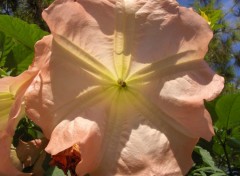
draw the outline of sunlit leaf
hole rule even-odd
[[[0,77],[7,76],[8,76],[8,74],[5,70],[0,68]]]
[[[33,57],[34,55],[33,51],[26,47],[20,44],[19,44],[15,46],[9,54],[6,61],[5,65],[9,70],[13,70],[13,72],[17,75],[21,73],[22,72],[27,69],[32,62]]]
[[[6,61],[6,59],[8,55],[11,51],[15,44],[15,43],[12,38],[7,36],[2,32],[0,32],[0,67],[3,67]]]
[[[34,46],[35,43],[44,36],[47,35],[47,32],[41,30],[37,25],[29,24],[21,20],[20,19],[5,15],[0,15],[0,31],[4,33],[8,36],[13,38],[14,39],[18,42],[22,44],[32,50],[33,50]]]
[[[194,150],[196,152],[200,155],[201,155],[203,162],[209,166],[213,168],[215,168],[215,164],[212,157],[208,151],[199,146],[196,146]]]
[[[209,175],[211,176],[226,176],[226,174],[224,173],[215,173],[213,174]]]
[[[214,176],[226,176],[226,172],[225,174],[224,171],[221,170],[221,169],[209,167],[202,167],[200,168],[195,170],[188,175],[191,176],[211,176],[215,174],[218,174],[216,175]]]
[[[219,128],[229,129],[237,126],[240,125],[240,94],[231,94],[229,95],[225,95],[223,96],[217,101],[215,109],[218,116],[218,119],[215,125]]]
[[[1,69],[6,68],[7,71],[11,71],[12,76],[18,75],[25,70],[26,70],[31,63],[34,55],[34,47],[35,43],[45,35],[47,35],[47,32],[41,30],[37,25],[29,24],[17,18],[5,15],[0,15],[0,65]],[[1,76],[7,76],[5,70],[1,70]]]
[[[223,13],[222,10],[216,9],[213,7],[214,5],[213,3],[209,3],[209,5],[201,9],[199,9],[200,15],[207,21],[210,26],[212,30],[217,30],[223,28],[223,24],[221,24],[219,23],[222,17],[223,17]]]

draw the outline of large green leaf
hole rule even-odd
[[[217,101],[217,99],[216,99],[212,101],[207,102],[209,101],[204,101],[204,104],[206,108],[210,114],[212,119],[214,123],[217,121],[218,117],[215,110],[215,106]]]
[[[231,136],[235,138],[240,141],[240,125],[238,126],[237,127],[232,129],[231,132]]]
[[[22,44],[32,50],[34,49],[34,44],[40,39],[44,36],[48,34],[47,32],[41,30],[38,26],[33,24],[29,24],[17,18],[12,17],[7,15],[0,15],[0,31],[4,33],[8,36],[13,38],[14,39],[18,42]]]
[[[31,63],[34,56],[34,47],[35,43],[43,37],[43,36],[49,34],[46,32],[41,30],[37,25],[29,24],[17,18],[5,15],[0,15],[0,73],[2,77],[7,75],[6,71],[10,71],[12,76],[18,75],[19,74],[28,68]]]
[[[225,95],[218,99],[217,104],[216,102],[215,110],[218,117],[218,119],[215,124],[218,128],[229,129],[233,128],[239,125],[240,125],[240,94],[228,94],[230,95]]]
[[[8,55],[5,65],[8,69],[13,71],[13,75],[17,75],[21,73],[22,72],[27,69],[32,62],[34,55],[33,51],[28,48],[27,48],[20,44],[17,45],[16,44]]]
[[[8,55],[11,51],[15,44],[12,38],[7,36],[2,32],[0,32],[0,66],[4,66],[4,65],[6,61],[6,59]]]
[[[2,58],[4,49],[4,45],[5,37],[4,33],[0,32],[0,66],[4,65],[3,64],[3,60],[2,62],[3,59]]]
[[[233,137],[230,137],[226,139],[227,145],[228,145],[234,149],[236,151],[240,152],[240,141],[237,139]]]

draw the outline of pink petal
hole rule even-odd
[[[103,129],[98,126],[103,125],[105,120],[102,118],[105,116],[99,116],[95,115],[98,118],[94,118],[95,111],[90,113],[91,116],[85,116],[81,117],[77,117],[73,120],[69,121],[70,120],[65,120],[59,123],[52,133],[50,143],[45,150],[50,154],[54,155],[76,144],[80,145],[81,151],[81,158],[79,175],[82,175],[86,173],[90,173],[94,171],[97,167],[101,161],[101,157],[103,148],[102,149],[103,135]],[[59,145],[60,142],[63,145]]]
[[[28,86],[29,85],[36,74],[36,71],[31,71],[29,70],[24,72],[20,75],[16,77],[7,77],[0,79],[0,92],[2,96],[0,96],[0,100],[1,110],[0,112],[1,116],[0,115],[1,121],[1,130],[3,130],[7,127],[7,122],[9,126],[8,131],[14,134],[15,126],[18,122],[18,121],[13,124],[11,123],[13,122],[8,122],[8,120],[13,121],[18,117],[21,111],[22,98]],[[13,126],[9,125],[12,124]]]
[[[25,142],[21,140],[20,139],[18,145],[16,148],[17,155],[20,161],[23,163],[24,167],[28,167],[33,166],[42,154],[44,149],[46,146],[48,142],[45,138],[41,138],[43,139],[35,139],[28,142]]]
[[[21,117],[20,113],[21,111],[21,106],[23,102],[23,97],[25,93],[26,90],[43,65],[47,62],[46,59],[47,58],[42,52],[50,49],[46,47],[47,46],[48,46],[51,41],[51,36],[47,36],[49,37],[44,37],[44,39],[36,44],[35,57],[35,59],[32,65],[28,70],[15,77],[7,77],[0,79],[0,93],[3,95],[7,94],[8,98],[0,96],[1,114],[0,118],[3,123],[1,123],[1,130],[8,125],[8,132],[9,132],[13,135],[17,124]],[[45,50],[44,51],[44,47],[45,45]],[[8,105],[5,104],[8,103]]]
[[[145,0],[133,1],[109,0],[93,1],[87,1],[57,0],[47,9],[43,13],[43,17],[50,28],[52,33],[60,35],[69,40],[96,58],[110,70],[112,70],[112,61],[113,53],[114,37],[121,37],[113,35],[116,31],[124,34],[125,45],[122,52],[125,52],[125,55],[132,54],[132,58],[138,62],[145,63],[153,62],[184,51],[193,50],[198,53],[200,58],[203,58],[207,50],[208,43],[212,37],[212,32],[207,22],[193,11],[183,7],[179,7],[178,2],[166,0],[158,1],[149,1]],[[117,52],[120,48],[115,48]],[[125,2],[125,7],[122,6]],[[125,13],[129,15],[124,16]]]
[[[151,174],[164,175],[168,174],[177,175],[182,175],[186,173],[191,165],[191,153],[198,139],[190,138],[180,133],[161,120],[156,125],[149,121],[149,117],[142,116],[139,112],[139,108],[146,109],[145,107],[137,107],[140,105],[133,99],[129,99],[121,100],[124,95],[112,100],[110,105],[107,99],[105,103],[100,102],[92,107],[85,109],[85,113],[71,121],[67,120],[62,121],[53,131],[50,142],[46,150],[53,155],[77,143],[80,147],[82,160],[77,167],[76,170],[79,175],[83,175],[89,173],[94,176],[111,175],[142,175]],[[123,106],[117,102],[126,101]],[[105,112],[110,112],[109,116],[107,118]],[[74,111],[79,112],[76,108]]]
[[[36,69],[37,70],[39,71],[48,64],[49,60],[49,57],[51,53],[51,47],[52,39],[52,35],[47,35],[49,36],[45,36],[39,41],[35,44],[35,56],[32,64],[29,69],[32,70]]]
[[[146,87],[141,90],[138,88],[140,92],[150,99],[152,103],[156,105],[161,109],[161,113],[165,113],[168,117],[165,121],[173,124],[173,122],[178,129],[183,128],[182,131],[186,135],[194,138],[201,137],[207,140],[211,140],[212,135],[214,134],[212,126],[212,122],[209,114],[204,106],[204,100],[210,101],[218,96],[222,90],[224,85],[224,79],[216,74],[209,68],[205,62],[200,60],[199,62],[192,65],[188,64],[182,66],[184,67],[178,67],[178,65],[174,65],[161,72],[161,69],[159,74],[155,75],[148,80],[151,84],[144,85],[144,82],[138,86]]]
[[[1,124],[0,135],[0,153],[1,157],[0,164],[0,174],[5,176],[20,175],[20,173],[13,164],[13,162],[10,157],[10,150],[12,139],[13,134],[14,136],[15,129],[19,121],[23,116],[23,109],[22,104],[23,100],[23,96],[28,86],[36,74],[36,71],[25,71],[20,75],[16,77],[8,77],[0,79],[0,90],[1,94],[0,99],[0,106],[1,104],[0,111]]]
[[[184,7],[179,7],[176,1],[164,0],[162,1],[144,1],[146,2],[136,13],[136,31],[134,31],[136,34],[136,45],[133,56],[136,61],[146,63],[157,61],[178,53],[193,50],[198,54],[198,58],[203,58],[208,48],[208,44],[213,35],[207,22],[194,12]]]
[[[7,77],[0,79],[0,124],[0,145],[0,153],[2,157],[0,161],[0,173],[3,175],[26,175],[19,171],[14,167],[12,162],[10,158],[10,149],[12,137],[14,135],[15,129],[19,121],[24,115],[24,101],[23,99],[26,91],[39,71],[47,62],[46,57],[42,52],[49,50],[46,46],[49,46],[49,42],[51,42],[51,36],[47,36],[49,37],[44,37],[44,39],[36,44],[35,59],[34,63],[30,66],[28,70],[15,77]],[[28,175],[30,174],[25,174]]]
[[[166,0],[152,1],[142,0],[138,1],[104,0],[99,1],[89,0],[57,0],[42,14],[53,34],[53,41],[42,54],[50,62],[41,68],[41,72],[32,83],[26,94],[26,110],[29,117],[43,129],[44,133],[50,140],[46,151],[54,155],[68,148],[77,143],[80,147],[82,159],[75,170],[80,176],[89,173],[94,176],[119,175],[185,175],[191,166],[191,152],[199,137],[210,139],[213,133],[209,116],[203,105],[203,99],[212,99],[219,94],[223,86],[223,78],[213,74],[202,60],[207,50],[207,46],[212,34],[206,21],[191,10],[181,7],[174,1]],[[126,81],[127,87],[120,86],[118,81]]]
[[[109,0],[97,1],[85,1],[77,2],[70,0],[67,1],[63,0],[57,0],[48,8],[43,12],[43,18],[47,23],[53,35],[57,34],[58,35],[62,36],[80,48],[82,52],[86,52],[90,53],[93,57],[97,58],[100,63],[104,64],[107,68],[113,72],[113,62],[111,58],[113,54],[112,49],[112,39],[111,37],[114,31],[114,16],[112,15],[114,12],[114,2]],[[98,10],[94,9],[97,8]]]
[[[198,136],[206,139],[207,140],[211,140],[212,135],[214,135],[214,131],[212,125],[210,116],[206,109],[205,110],[203,99],[208,101],[212,100],[218,96],[222,90],[224,85],[224,79],[212,72],[212,71],[206,64],[206,67],[201,69],[193,70],[186,72],[181,72],[162,78],[159,85],[160,86],[156,93],[160,96],[153,95],[154,97],[158,97],[157,103],[160,108],[167,114],[172,117],[189,131],[190,136],[196,137]]]
[[[101,86],[93,87],[98,84],[99,84],[99,80],[97,80],[82,69],[77,59],[73,57],[71,53],[65,50],[59,45],[54,41],[52,45],[52,50],[43,54],[51,57],[50,63],[40,70],[41,72],[36,78],[28,89],[28,91],[25,97],[26,103],[26,109],[27,113],[31,119],[41,127],[47,137],[50,137],[52,130],[56,127],[58,123],[65,119],[74,119],[75,114],[71,115],[72,109],[76,108],[83,109],[84,107],[84,103],[89,100],[93,102],[95,101],[97,96],[104,88],[100,87]],[[46,53],[51,52],[51,55]]]
[[[0,175],[3,176],[17,176],[22,174],[23,175],[13,164],[12,159],[10,157],[10,150],[12,139],[13,138],[9,135],[1,132],[0,135],[0,153],[1,157],[0,164]]]

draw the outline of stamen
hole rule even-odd
[[[126,82],[125,82],[121,79],[120,79],[117,81],[120,86],[124,88],[125,87],[127,86]]]

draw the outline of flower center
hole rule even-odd
[[[119,86],[123,88],[127,87],[127,86],[126,82],[121,79],[120,78],[117,82]]]

